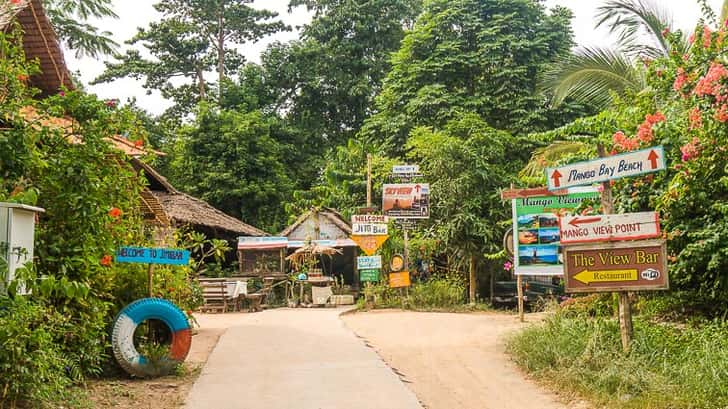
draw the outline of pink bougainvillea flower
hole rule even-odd
[[[63,91],[61,91],[57,94],[62,97],[66,96],[65,95],[65,92]]]
[[[693,137],[691,141],[681,147],[680,149],[682,153],[682,162],[686,162],[698,156],[699,152],[699,140],[697,137]]]
[[[705,48],[709,48],[711,44],[711,35],[712,33],[710,29],[707,25],[704,25],[703,30],[703,47]]]
[[[504,270],[509,271],[512,269],[513,265],[510,261],[506,261],[503,266]]]
[[[715,96],[721,94],[722,88],[720,81],[728,76],[728,68],[717,62],[713,62],[710,67],[707,73],[701,78],[698,81],[693,92],[698,96],[703,96],[710,95]]]
[[[673,89],[678,92],[682,92],[682,89],[687,82],[687,76],[684,71],[685,70],[681,67],[677,70],[678,74],[673,84]]]
[[[715,115],[715,119],[722,123],[725,123],[728,119],[728,105],[724,104],[722,104],[716,111]]]
[[[107,267],[111,266],[112,262],[113,259],[111,255],[105,255],[101,258],[100,263],[101,265]]]
[[[700,111],[697,107],[695,107],[690,110],[688,114],[689,122],[689,128],[690,130],[697,129],[702,127],[702,117]]]
[[[117,218],[121,216],[122,212],[119,208],[113,207],[113,208],[109,210],[108,214],[113,218]]]
[[[113,99],[109,99],[104,102],[106,106],[111,107],[111,108],[116,107],[117,103],[117,101]]]

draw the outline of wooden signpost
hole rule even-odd
[[[389,273],[389,284],[390,288],[396,288],[409,287],[411,283],[410,279],[410,275],[409,271],[402,271],[400,272],[395,272]]]
[[[186,250],[165,248],[126,247],[120,247],[116,253],[116,261],[120,263],[137,263],[148,264],[148,284],[149,298],[153,297],[153,264],[179,265],[189,265],[190,251]]]
[[[602,215],[577,216],[560,220],[559,227],[562,244],[644,239],[650,237],[659,237],[660,231],[658,218],[655,212],[615,215],[610,180],[665,170],[664,147],[659,146],[617,155],[608,156],[603,145],[598,145],[597,149],[600,159],[576,163],[557,168],[546,168],[546,176],[550,190],[601,182],[602,188],[601,197]],[[664,241],[633,241],[620,244],[608,243],[589,246],[565,246],[563,250],[565,263],[565,292],[618,292],[620,329],[623,351],[629,352],[633,332],[630,301],[628,291],[667,289],[669,284]]]

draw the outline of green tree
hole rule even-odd
[[[142,47],[151,55],[151,59],[145,58],[139,48],[128,50],[125,54],[118,56],[118,62],[106,62],[106,70],[94,83],[108,82],[118,78],[127,77],[145,79],[144,88],[150,91],[159,90],[165,98],[174,100],[176,104],[169,113],[178,117],[190,112],[196,103],[209,98],[210,85],[205,76],[210,72],[217,73],[217,100],[221,96],[227,79],[244,61],[244,57],[237,52],[236,48],[246,43],[253,42],[267,35],[286,29],[284,24],[276,20],[276,13],[251,7],[252,0],[162,0],[154,5],[155,9],[163,15],[160,21],[151,23],[148,28],[140,28],[137,33],[128,43]],[[180,84],[180,79],[188,80]]]
[[[545,100],[536,91],[538,75],[559,56],[567,53],[572,43],[570,25],[571,12],[559,6],[547,14],[538,2],[531,0],[490,0],[486,1],[466,0],[435,0],[427,2],[413,29],[407,33],[398,52],[394,54],[392,61],[393,66],[376,101],[378,112],[367,121],[361,133],[368,141],[385,143],[391,152],[400,151],[411,129],[421,125],[439,127],[463,112],[476,112],[493,128],[518,132],[550,128],[584,112],[570,107],[557,111],[547,109]]]
[[[118,44],[111,38],[112,33],[108,31],[101,31],[93,25],[86,22],[92,18],[118,18],[112,7],[112,0],[43,0],[45,10],[57,34],[67,47],[76,51],[77,58],[84,55],[96,58],[100,56],[113,54],[117,50]]]
[[[177,151],[171,164],[173,178],[181,189],[202,198],[224,212],[262,229],[274,232],[280,230],[287,223],[282,204],[289,199],[294,184],[285,166],[286,156],[294,147],[280,143],[271,136],[277,129],[276,119],[265,116],[259,112],[240,113],[228,110],[217,110],[203,104],[196,113],[195,123],[181,128]]]
[[[330,145],[341,145],[358,131],[365,119],[370,115],[373,99],[380,89],[383,79],[390,68],[390,54],[398,49],[406,27],[411,26],[420,9],[421,0],[292,0],[289,6],[294,7],[304,6],[315,14],[312,21],[301,29],[300,40],[284,44],[274,44],[262,55],[262,63],[265,68],[267,81],[278,89],[276,107],[285,109],[286,115],[294,125],[309,132],[312,137]]]

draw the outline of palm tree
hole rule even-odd
[[[617,48],[586,47],[580,48],[555,65],[553,69],[546,73],[542,81],[542,88],[551,92],[553,103],[559,105],[567,96],[581,102],[603,108],[611,103],[613,94],[622,95],[628,92],[638,92],[646,87],[643,70],[637,62],[641,59],[652,59],[667,55],[674,50],[682,54],[689,47],[687,38],[683,36],[675,46],[671,45],[663,34],[663,30],[673,31],[673,23],[670,13],[650,0],[609,0],[597,9],[597,22],[596,27],[605,26],[609,28],[609,32],[617,36]],[[715,25],[715,15],[704,0],[697,0],[703,10],[704,18]],[[721,16],[722,22],[728,14],[728,0],[724,0]]]

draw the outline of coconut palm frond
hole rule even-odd
[[[575,53],[565,58],[545,74],[541,82],[541,89],[549,90],[553,97],[553,103],[558,106],[565,98],[569,97],[583,103],[596,105],[601,108],[608,106],[611,102],[611,91],[621,95],[630,90],[637,91],[643,88],[645,83],[642,74],[625,55],[615,50],[596,48],[582,48],[575,51]]]
[[[532,155],[528,163],[519,173],[519,177],[534,178],[542,177],[546,168],[554,166],[556,163],[567,155],[577,154],[584,150],[589,148],[588,144],[582,142],[568,141],[558,141],[547,146],[536,149]]]
[[[597,21],[596,27],[606,25],[612,33],[617,35],[617,40],[620,48],[631,55],[654,58],[668,55],[670,51],[670,45],[662,34],[664,28],[673,31],[673,19],[669,12],[650,0],[610,0],[597,9],[596,17]],[[646,44],[644,34],[649,35],[652,39],[652,44]]]

